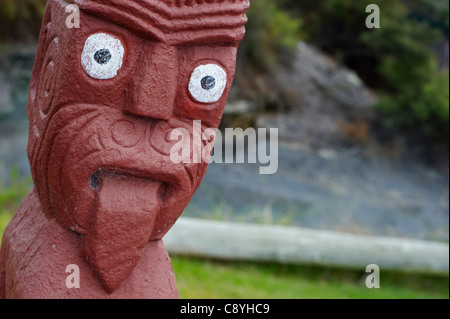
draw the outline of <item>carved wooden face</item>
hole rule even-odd
[[[244,34],[245,12],[248,7],[247,1],[219,1],[203,5],[209,9],[195,11],[204,15],[213,13],[214,5],[219,13],[207,29],[201,20],[182,13],[193,7],[172,7],[171,1],[157,1],[126,1],[132,8],[139,3],[149,15],[149,22],[142,22],[143,13],[139,10],[134,17],[129,10],[117,10],[124,1],[74,1],[82,7],[80,29],[66,28],[66,2],[54,0],[49,2],[45,16],[30,89],[29,106],[30,131],[29,154],[35,186],[44,211],[49,218],[54,218],[63,226],[81,235],[81,250],[106,289],[112,291],[128,276],[137,263],[148,241],[161,239],[173,225],[186,207],[205,175],[208,163],[175,164],[169,155],[177,141],[171,141],[170,136],[174,129],[185,128],[191,137],[202,132],[194,132],[193,120],[201,120],[202,130],[218,127],[234,76],[237,47]],[[166,22],[156,17],[165,26],[159,27],[150,22],[155,5],[160,16],[167,12]],[[236,12],[236,18],[230,18],[230,12]],[[203,141],[204,146],[212,141]]]

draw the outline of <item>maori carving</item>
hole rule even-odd
[[[35,188],[29,194],[5,232],[0,253],[0,298],[177,298],[175,277],[162,239],[182,213],[203,179],[209,162],[174,163],[170,156],[176,142],[171,139],[173,129],[184,128],[192,137],[201,133],[196,131],[193,121],[201,121],[201,129],[218,128],[234,76],[237,48],[245,33],[247,0],[48,0],[30,87],[28,110],[30,134],[28,151]],[[81,13],[80,28],[67,28],[65,24],[66,6],[77,4]],[[72,263],[80,268],[80,288],[67,289],[65,268]]]

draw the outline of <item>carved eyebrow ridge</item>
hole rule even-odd
[[[125,1],[116,0],[72,0],[72,2],[79,5],[82,10],[122,26],[142,36],[155,38],[163,42],[174,44],[193,44],[209,39],[216,42],[235,43],[242,41],[245,31],[244,25],[247,21],[246,12],[249,6],[248,0],[132,0]]]

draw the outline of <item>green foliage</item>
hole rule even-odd
[[[427,83],[423,86],[418,99],[412,103],[412,109],[415,113],[415,117],[420,120],[425,124],[429,123],[432,124],[432,119],[437,119],[443,128],[448,128],[446,133],[448,136],[449,114],[449,71],[439,73]],[[429,131],[435,131],[435,129],[430,126]]]
[[[284,52],[296,46],[301,35],[301,19],[290,16],[287,12],[280,9],[276,1],[270,0],[260,0],[252,2],[248,14],[249,21],[246,26],[247,32],[245,39],[240,48],[240,52],[245,61],[251,63],[252,67],[258,70],[267,70],[274,66],[281,59]]]
[[[12,217],[19,207],[24,198],[29,191],[32,186],[31,178],[23,178],[19,176],[19,172],[17,167],[14,167],[11,172],[10,177],[11,182],[9,186],[5,186],[0,180],[0,243],[3,236],[3,232]]]
[[[383,21],[382,28],[374,31],[366,31],[361,36],[361,41],[371,50],[373,55],[378,59],[377,71],[384,81],[380,88],[384,94],[380,102],[377,106],[380,111],[386,125],[394,127],[420,130],[423,135],[442,141],[447,142],[449,129],[449,103],[448,72],[442,72],[438,70],[435,57],[428,46],[439,39],[440,33],[437,29],[431,29],[428,24],[410,19],[407,9],[399,2],[395,2],[395,6],[383,13]]]
[[[36,40],[39,33],[42,18],[45,10],[46,0],[0,0],[0,41],[27,41]]]
[[[425,135],[442,142],[448,143],[449,129],[449,75],[448,71],[442,72],[436,69],[429,72],[435,75],[428,81],[415,87],[406,87],[394,95],[383,94],[377,106],[383,117],[387,126],[393,128],[398,127],[415,128],[422,131]]]
[[[441,29],[443,31],[448,33],[449,29],[449,1],[447,0],[404,0],[404,2],[409,9],[412,13],[411,15],[417,19],[428,23],[434,27]]]
[[[298,12],[302,17],[308,38],[327,51],[333,54],[359,73],[367,83],[371,85],[381,93],[381,100],[377,107],[384,123],[393,128],[419,131],[422,135],[443,141],[448,140],[448,111],[449,107],[448,94],[448,73],[443,73],[436,67],[436,58],[430,48],[432,44],[442,39],[442,31],[448,32],[448,17],[449,5],[447,0],[391,0],[387,1],[377,0],[360,0],[356,1],[328,0],[317,1],[311,0],[298,1],[292,0],[284,0],[287,7]],[[364,26],[367,17],[366,8],[370,3],[379,5],[381,13],[381,29],[369,29]]]

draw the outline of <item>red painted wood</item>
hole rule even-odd
[[[27,197],[5,233],[0,254],[0,298],[177,298],[177,293],[171,263],[161,240],[183,212],[202,180],[208,163],[175,164],[170,158],[172,148],[177,142],[169,139],[172,129],[185,128],[192,138],[199,135],[194,131],[193,120],[202,121],[202,130],[218,127],[234,77],[237,48],[244,35],[245,14],[249,4],[247,0],[144,0],[124,1],[82,0],[72,1],[81,7],[80,28],[67,28],[66,1],[49,0],[45,14],[30,89],[28,112],[30,123],[29,156],[35,188]],[[189,91],[190,78],[196,67],[215,63],[227,73],[226,90],[218,102],[207,104],[198,102]],[[67,288],[65,282],[68,275],[65,271],[70,263],[80,267],[80,288]],[[85,48],[88,39],[95,34],[95,39],[109,38],[109,42],[93,41]],[[91,61],[96,45],[101,52]],[[92,68],[106,76],[100,79]],[[111,69],[101,69],[100,61]]]

